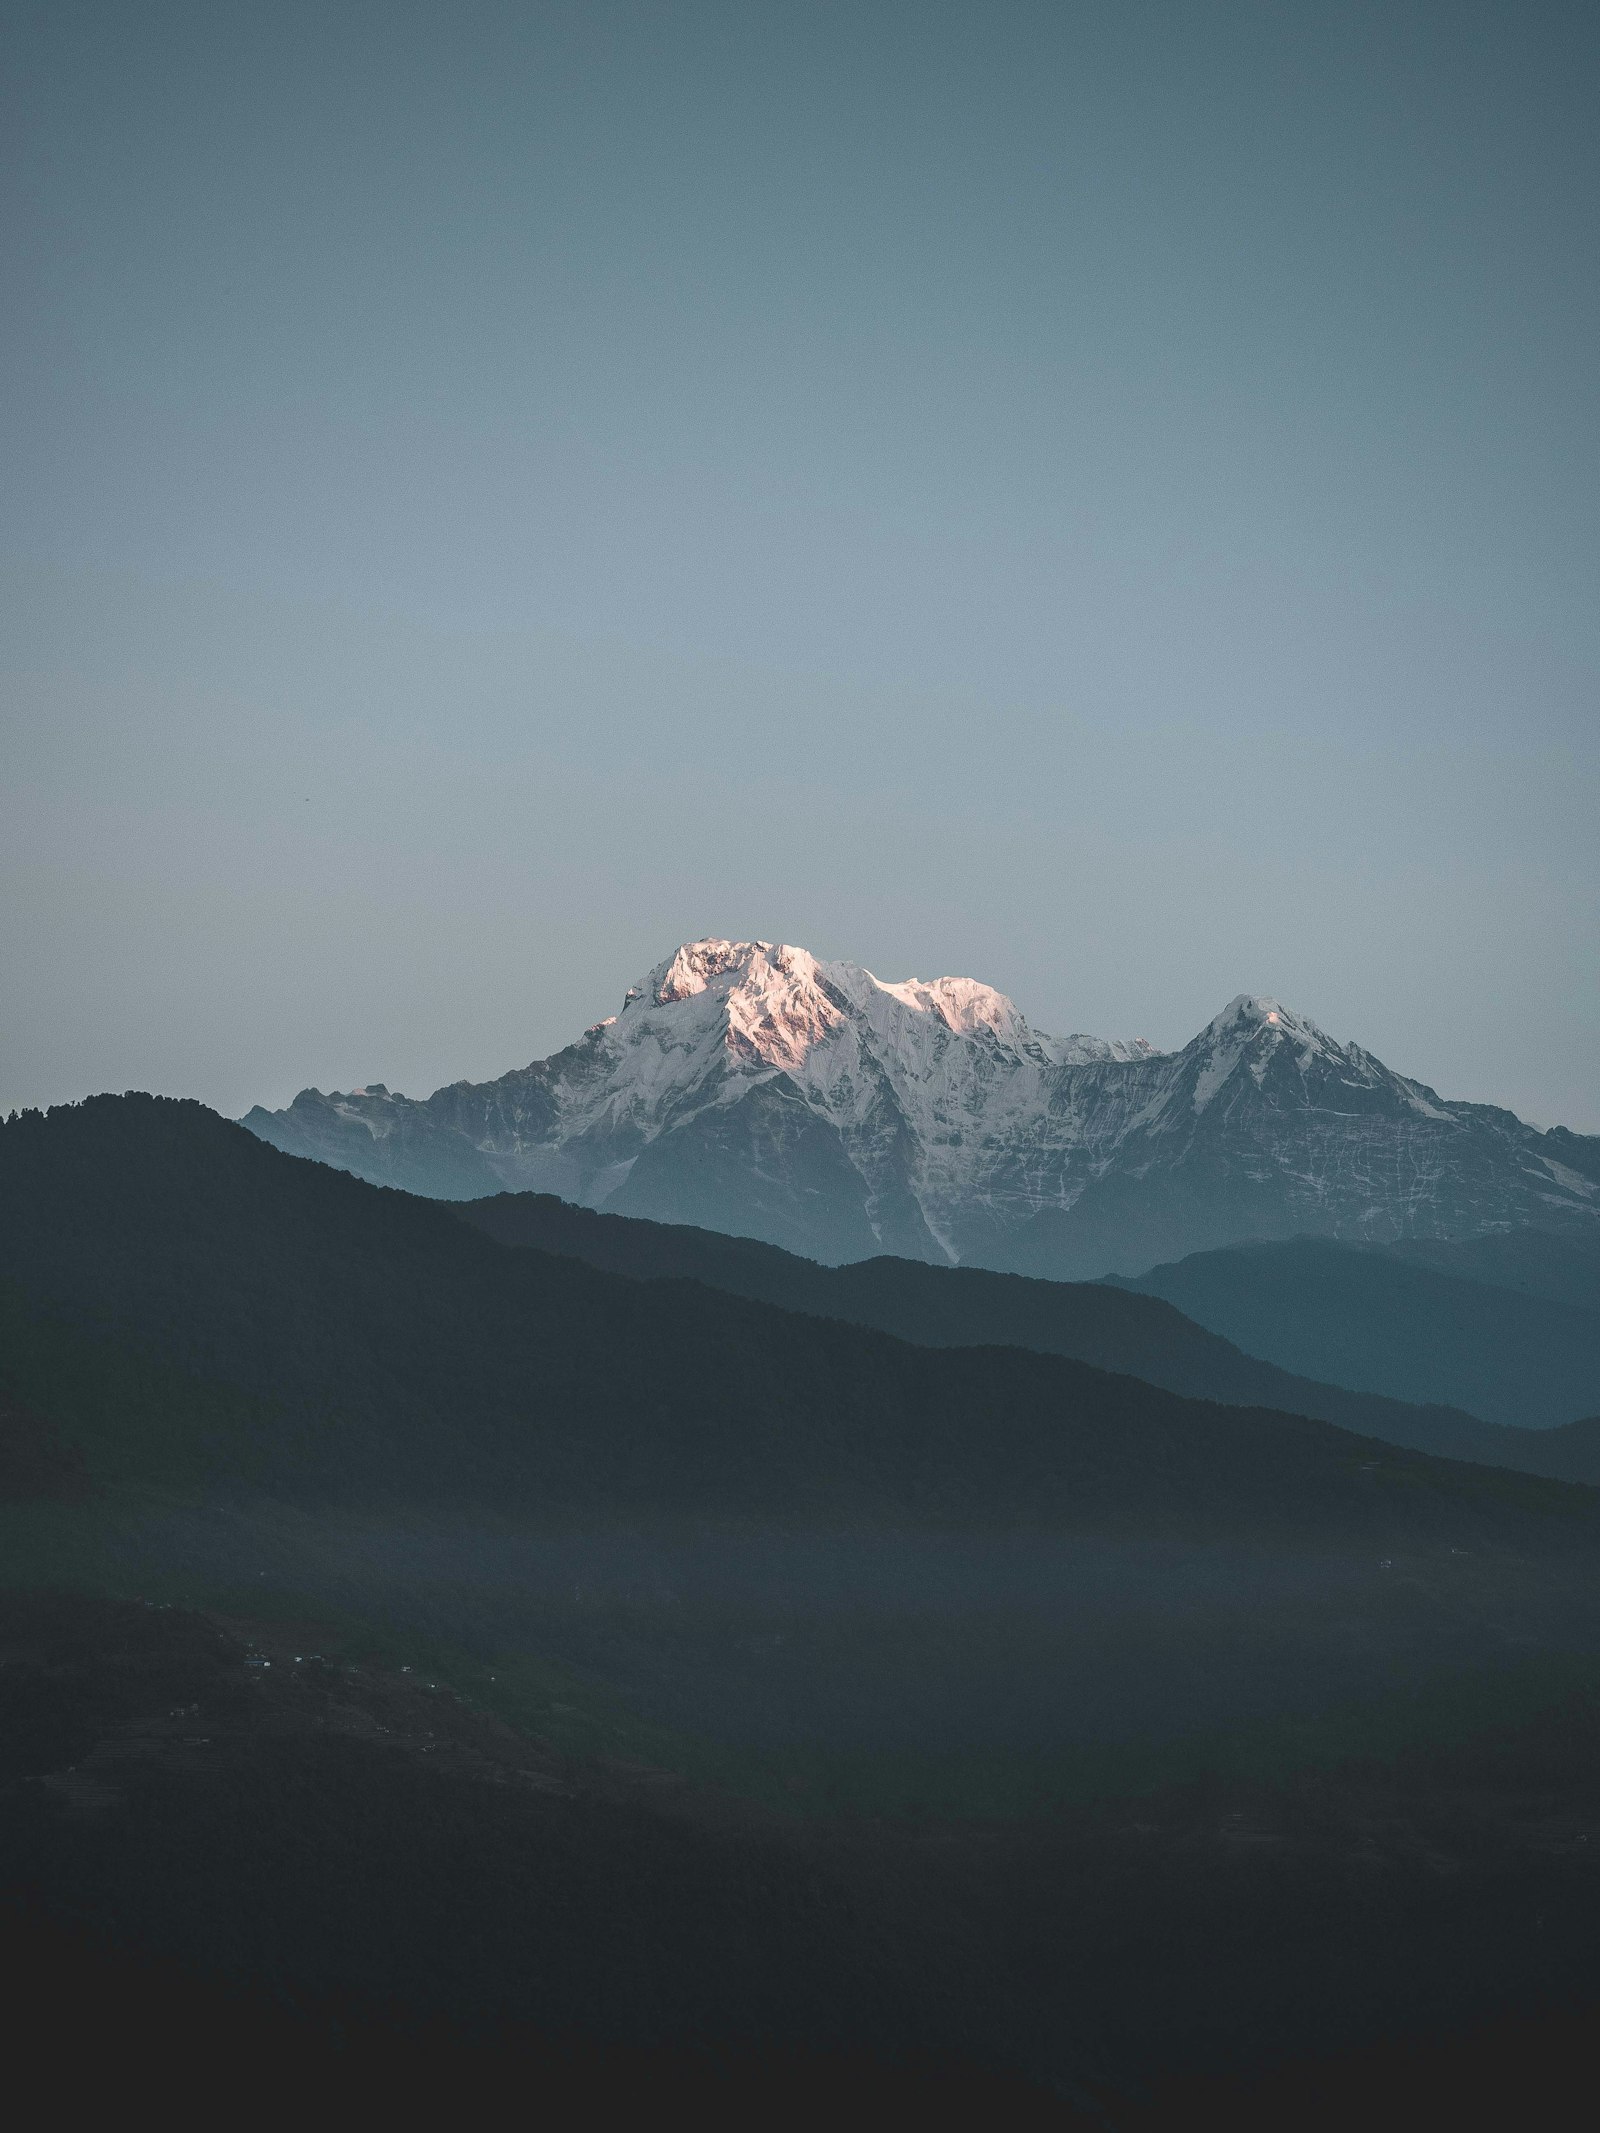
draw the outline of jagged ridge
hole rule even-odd
[[[775,943],[705,939],[682,946],[627,992],[621,1009],[562,1052],[484,1085],[457,1083],[416,1101],[375,1085],[343,1095],[304,1091],[285,1112],[252,1111],[244,1122],[274,1145],[413,1190],[464,1199],[507,1188],[550,1191],[584,1205],[750,1234],[826,1261],[885,1252],[1065,1277],[1134,1270],[1210,1245],[1303,1232],[1370,1239],[1468,1235],[1509,1225],[1593,1222],[1600,1211],[1600,1143],[1569,1134],[1543,1134],[1493,1107],[1449,1103],[1274,1001],[1241,994],[1182,1050],[1035,1031],[1005,995],[966,977],[884,982],[862,967]]]

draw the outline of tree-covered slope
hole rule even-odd
[[[223,1392],[191,1455],[203,1471],[231,1432],[249,1443],[235,1466],[256,1484],[305,1496],[906,1520],[1052,1523],[1081,1530],[1330,1531],[1512,1539],[1534,1529],[1589,1545],[1597,1510],[1587,1493],[1386,1449],[1304,1417],[1199,1403],[1065,1359],[1006,1349],[927,1350],[860,1327],[806,1318],[686,1283],[636,1283],[556,1255],[505,1251],[440,1208],[286,1156],[196,1105],[130,1096],[17,1117],[0,1129],[0,1272],[30,1339],[90,1329],[129,1354]],[[249,1419],[229,1422],[227,1401],[247,1402]]]
[[[1054,1282],[972,1268],[943,1268],[912,1260],[880,1258],[842,1266],[822,1265],[747,1237],[596,1212],[545,1194],[500,1194],[456,1207],[460,1219],[505,1244],[563,1253],[635,1279],[689,1278],[758,1301],[877,1329],[925,1347],[1004,1345],[1072,1358],[1195,1398],[1302,1414],[1409,1448],[1569,1479],[1600,1483],[1600,1445],[1558,1429],[1527,1433],[1444,1405],[1411,1403],[1300,1377],[1241,1349],[1160,1298],[1112,1284]]]
[[[1589,1312],[1600,1310],[1600,1236],[1573,1229],[1550,1230],[1521,1227],[1491,1231],[1468,1238],[1412,1238],[1396,1241],[1382,1248],[1393,1256],[1452,1277],[1570,1305]]]
[[[1431,1260],[1306,1238],[1195,1254],[1121,1284],[1167,1300],[1188,1316],[1251,1352],[1306,1376],[1401,1400],[1445,1402],[1511,1428],[1548,1428],[1593,1413],[1600,1404],[1600,1293],[1590,1291],[1592,1308],[1526,1287],[1504,1287],[1492,1277],[1497,1258],[1509,1269],[1525,1267],[1548,1288],[1566,1270],[1573,1293],[1581,1294],[1587,1240],[1552,1240],[1543,1251],[1508,1236],[1463,1258],[1482,1273],[1447,1272],[1455,1247]]]

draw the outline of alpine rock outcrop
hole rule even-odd
[[[457,1083],[415,1100],[377,1085],[331,1096],[307,1089],[284,1111],[253,1110],[243,1122],[274,1146],[417,1192],[458,1199],[531,1188],[616,1212],[745,1233],[830,1262],[888,1253],[1073,1279],[1133,1271],[1212,1245],[1305,1233],[1373,1241],[1600,1222],[1600,1139],[1533,1128],[1495,1107],[1449,1102],[1270,1000],[1240,996],[1181,1050],[1034,1031],[1007,997],[969,978],[885,983],[863,968],[772,943],[707,939],[685,945],[627,992],[620,1011],[559,1053],[486,1084]]]

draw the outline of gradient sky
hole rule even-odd
[[[898,977],[960,971],[1002,986],[1040,1027],[1183,1042],[1237,991],[1268,992],[1445,1092],[1600,1131],[1600,127],[1600,13],[1592,5],[1224,4],[437,4],[0,4],[5,262],[1,386],[0,1107],[135,1085],[198,1095],[226,1110],[376,1078],[409,1092],[498,1073],[566,1043],[681,939],[709,932],[788,939]]]

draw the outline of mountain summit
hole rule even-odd
[[[1094,1058],[1135,1058],[1152,1051],[1143,1041],[1111,1042],[1077,1035],[1060,1041],[1033,1031],[1007,996],[965,976],[889,982],[850,962],[821,962],[803,948],[766,942],[736,942],[709,938],[684,945],[625,996],[622,1013],[595,1027],[616,1032],[623,1043],[657,1042],[688,1026],[686,1017],[665,1024],[651,1010],[676,1008],[692,1000],[702,1003],[696,1023],[724,1040],[730,1052],[753,1067],[803,1071],[810,1057],[864,1021],[893,1053],[911,1055],[942,1043],[947,1035],[974,1036],[986,1031],[1000,1045],[1041,1063],[1057,1064]]]
[[[1038,1032],[1003,993],[967,977],[893,981],[787,944],[707,938],[683,945],[626,993],[621,1008],[565,1050],[485,1085],[454,1084],[418,1101],[376,1084],[343,1095],[304,1091],[285,1112],[251,1111],[244,1123],[275,1146],[408,1189],[457,1199],[528,1187],[608,1210],[753,1235],[816,1258],[839,1262],[884,1252],[1066,1277],[1133,1271],[1211,1245],[1304,1232],[1365,1239],[1462,1235],[1511,1224],[1554,1226],[1600,1220],[1600,1141],[1535,1129],[1492,1107],[1448,1103],[1272,1000],[1240,995],[1180,1051],[1161,1055],[1144,1042]]]

